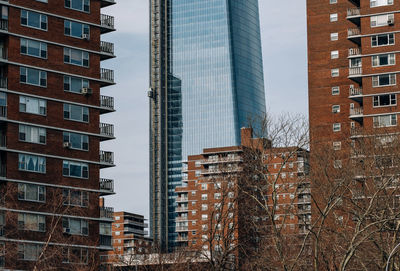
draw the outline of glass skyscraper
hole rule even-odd
[[[259,119],[265,115],[265,101],[259,19],[258,0],[151,0],[151,29],[150,42],[151,46],[150,85],[149,96],[150,100],[150,224],[152,236],[164,250],[174,248],[175,236],[175,186],[182,186],[182,161],[186,160],[188,155],[199,154],[206,148],[240,145],[240,128],[248,126],[255,119]]]

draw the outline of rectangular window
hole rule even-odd
[[[351,68],[362,67],[362,59],[360,58],[353,58],[349,60],[349,67]]]
[[[68,20],[64,20],[64,34],[67,36],[69,36],[77,38],[81,38],[89,39],[90,32],[89,25],[76,22],[73,22]]]
[[[64,218],[66,217],[62,218],[62,224],[64,232],[74,235],[88,235],[89,228],[88,227],[88,222],[87,220],[71,218]]]
[[[47,44],[43,42],[34,41],[34,40],[25,39],[21,38],[20,41],[20,50],[21,54],[37,57],[46,59],[47,57]]]
[[[332,113],[339,113],[340,111],[340,105],[333,105],[332,108]]]
[[[393,0],[370,0],[370,7],[375,7],[382,6],[391,5],[393,4]]]
[[[340,93],[340,88],[337,86],[331,88],[332,95],[339,95]]]
[[[89,88],[89,80],[76,77],[66,76],[64,76],[64,91],[76,93],[82,93],[82,88]]]
[[[203,199],[201,200],[207,200],[208,196],[207,194],[202,194],[201,198]]]
[[[336,150],[340,150],[341,148],[341,142],[340,141],[338,142],[333,142],[333,149]]]
[[[339,123],[334,123],[333,126],[333,131],[336,132],[337,132],[341,130],[341,124]]]
[[[385,15],[371,16],[370,19],[370,25],[371,27],[375,27],[386,26],[394,23],[394,14],[383,14]]]
[[[20,82],[22,83],[29,84],[37,86],[46,87],[47,85],[47,72],[36,69],[21,67],[20,68]]]
[[[338,14],[336,13],[332,14],[330,14],[330,22],[336,22],[338,19]]]
[[[385,86],[396,85],[396,74],[383,74],[385,75],[372,76],[372,86],[375,87]]]
[[[45,186],[29,184],[18,184],[18,199],[21,200],[28,201],[45,202],[46,194],[46,190]]]
[[[47,30],[47,17],[46,15],[31,11],[29,11],[21,9],[21,25],[22,25],[43,30]]]
[[[383,127],[396,126],[397,124],[397,115],[395,114],[389,114],[391,115],[374,116],[373,119],[374,127],[377,128]]]
[[[65,7],[68,8],[80,11],[87,12],[87,13],[90,12],[90,1],[88,0],[65,0]]]
[[[25,243],[27,244],[18,244],[18,257],[17,255],[18,260],[34,261],[38,260],[38,258],[42,251],[43,247],[42,245],[36,244],[29,244]]]
[[[41,144],[46,144],[46,129],[44,128],[40,128],[32,126],[24,125],[19,125],[19,140],[25,142]]]
[[[64,205],[72,206],[87,207],[88,207],[89,199],[89,193],[85,191],[73,190],[68,189],[64,189],[63,192],[63,201]]]
[[[88,262],[88,249],[82,248],[66,248],[66,247],[62,249],[62,254],[63,258],[62,262],[65,263],[72,263],[87,264]]]
[[[337,41],[338,39],[338,33],[331,33],[330,35],[331,41]]]
[[[89,120],[89,109],[86,107],[69,104],[64,104],[64,119],[72,120],[77,121],[84,122],[88,122]]]
[[[339,69],[331,69],[331,76],[334,77],[338,77],[339,75]]]
[[[337,0],[330,0],[330,4],[337,4]]]
[[[79,50],[68,48],[64,48],[64,63],[80,66],[87,67],[89,66],[89,53],[81,50]]]
[[[395,94],[384,94],[386,95],[381,95],[373,96],[373,107],[392,106],[396,105],[397,103],[397,95]]]
[[[89,174],[88,169],[89,171],[88,164],[84,163],[75,162],[64,160],[63,163],[63,176],[70,177],[84,178],[87,179]]]
[[[19,107],[21,112],[36,114],[42,115],[46,115],[46,111],[47,105],[46,100],[38,99],[25,96],[20,96],[20,103]]]
[[[395,42],[394,34],[392,33],[388,33],[390,34],[383,34],[371,36],[371,46],[373,47],[382,46],[393,45]]]
[[[45,232],[46,230],[46,221],[45,216],[41,215],[31,214],[20,214],[22,213],[18,214],[18,229],[20,230],[35,231]]]
[[[383,55],[372,56],[372,66],[375,67],[382,66],[395,65],[395,54],[381,54]]]
[[[63,132],[63,142],[66,143],[70,143],[70,148],[75,149],[82,150],[86,150],[87,152],[89,145],[89,137],[86,135],[79,134],[77,133]]]
[[[331,51],[331,59],[335,59],[339,58],[339,51],[335,50],[337,51]]]
[[[19,154],[19,160],[18,167],[20,171],[28,171],[40,173],[46,173],[46,158],[40,156],[23,154]]]

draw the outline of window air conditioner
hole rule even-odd
[[[63,228],[63,232],[67,234],[70,234],[70,228]]]
[[[389,24],[387,25],[394,25],[394,19],[389,19],[387,23]]]
[[[89,34],[83,34],[82,37],[83,39],[88,40],[89,40]]]
[[[85,88],[87,87],[81,89],[81,93],[85,95],[91,95],[93,92],[91,88]]]
[[[63,145],[64,148],[71,148],[71,143],[69,142],[64,142]]]

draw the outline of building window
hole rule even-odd
[[[330,4],[337,4],[337,0],[330,0]]]
[[[30,184],[18,184],[18,199],[21,200],[28,201],[45,202],[46,189],[45,186],[36,185]]]
[[[68,48],[64,48],[64,63],[80,66],[87,67],[89,67],[89,53],[81,50],[79,50]]]
[[[19,140],[25,142],[41,144],[46,144],[46,130],[45,128],[41,128],[25,125],[19,125]]]
[[[201,199],[203,200],[207,200],[208,196],[207,194],[202,194]]]
[[[62,262],[64,263],[68,263],[87,264],[88,262],[88,249],[82,248],[63,248],[62,250],[63,258]]]
[[[388,26],[386,25],[393,24],[394,22],[394,14],[383,14],[385,15],[371,16],[370,19],[370,26],[373,27]]]
[[[47,17],[46,15],[31,11],[23,10],[22,8],[21,13],[21,25],[22,25],[43,30],[47,30]]]
[[[64,119],[72,120],[77,121],[84,122],[88,122],[89,120],[89,109],[86,107],[69,104],[64,104]]]
[[[397,104],[397,95],[395,94],[384,94],[386,95],[381,95],[373,96],[373,107],[392,106]]]
[[[383,34],[371,36],[371,43],[372,47],[382,46],[393,45],[395,42],[394,34],[392,33],[388,33],[390,34]]]
[[[335,68],[337,69],[331,69],[331,76],[334,77],[338,77],[339,75],[339,69]]]
[[[19,155],[19,160],[18,167],[20,171],[28,171],[40,173],[46,173],[46,159],[47,158],[34,155],[20,154]]]
[[[88,170],[88,164],[84,163],[75,162],[64,160],[63,163],[63,176],[70,177],[84,178],[87,179],[89,174]]]
[[[221,199],[221,193],[214,193],[214,199]]]
[[[331,51],[331,59],[335,59],[339,58],[339,51],[337,50],[335,51]]]
[[[206,214],[202,214],[202,219],[203,221],[208,220],[208,215]]]
[[[391,115],[374,116],[373,119],[373,123],[375,128],[386,127],[392,126],[396,126],[397,124],[397,115],[395,114],[389,114]]]
[[[47,105],[45,100],[28,97],[24,96],[20,96],[20,104],[19,106],[20,112],[35,114],[42,115],[46,115],[46,111]]]
[[[228,192],[228,198],[232,198],[230,199],[234,198],[234,192]]]
[[[18,229],[20,230],[35,231],[45,232],[46,230],[46,225],[45,216],[41,215],[31,214],[20,214],[22,213],[18,214]]]
[[[87,151],[89,147],[89,137],[86,135],[79,134],[77,133],[63,132],[63,142],[65,143],[69,143],[69,148],[80,150],[85,150]]]
[[[112,224],[110,223],[104,223],[100,222],[99,227],[100,225],[100,235],[106,235],[111,236],[112,234]]]
[[[332,113],[339,113],[340,111],[340,105],[333,105],[332,108]]]
[[[38,2],[48,3],[48,0],[35,0]]]
[[[337,132],[341,130],[341,124],[339,123],[334,123],[333,126],[333,132]]]
[[[47,57],[47,44],[43,42],[34,41],[34,40],[25,39],[21,38],[20,41],[20,50],[21,54],[37,57],[46,59]]]
[[[86,235],[87,237],[89,229],[88,228],[88,222],[87,220],[72,218],[67,218],[63,217],[62,220],[63,231],[66,233],[68,233],[74,235]]]
[[[202,204],[201,206],[201,210],[204,211],[208,209],[208,205],[206,204]]]
[[[47,73],[44,71],[39,70],[30,68],[20,67],[20,82],[22,83],[29,84],[37,86],[46,87],[47,85]]]
[[[65,7],[68,8],[80,11],[87,12],[87,14],[90,10],[90,1],[88,0],[65,0]]]
[[[335,160],[334,163],[334,168],[339,169],[337,168],[342,168],[342,161],[340,160]]]
[[[396,84],[396,74],[382,74],[384,75],[372,76],[372,86],[375,87],[385,86],[394,85]]]
[[[349,60],[349,64],[350,68],[362,67],[362,59],[360,58],[353,58]]]
[[[391,5],[393,4],[393,0],[370,0],[370,7],[375,7],[382,6]]]
[[[18,244],[18,257],[17,255],[18,260],[34,261],[38,260],[38,258],[41,252],[42,252],[43,246],[38,244]]]
[[[63,189],[63,204],[69,206],[88,207],[89,199],[89,193],[85,191],[67,189]]]
[[[337,41],[338,39],[338,33],[331,33],[330,36],[331,41]]]
[[[68,76],[64,76],[64,91],[76,93],[82,93],[82,88],[89,88],[89,80],[84,79],[75,77]]]
[[[335,86],[331,88],[331,91],[332,95],[339,95],[340,93],[340,87],[336,86]]]
[[[203,190],[207,190],[207,184],[203,183],[201,185],[201,189]]]
[[[89,25],[76,22],[68,21],[70,20],[65,20],[64,23],[64,34],[67,36],[76,37],[74,38],[79,38],[84,39],[82,38],[89,39],[90,34]]]
[[[383,55],[372,56],[372,66],[375,67],[382,66],[395,65],[395,54],[381,54]]]
[[[330,14],[330,22],[336,22],[338,19],[338,14],[336,13],[332,14]]]
[[[341,148],[341,142],[340,141],[338,142],[333,142],[333,149],[336,150],[340,150]]]

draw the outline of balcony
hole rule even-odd
[[[100,135],[106,137],[108,139],[110,139],[114,138],[114,125],[105,123],[100,123]]]
[[[355,43],[359,45],[361,44],[361,29],[359,28],[350,28],[352,29],[348,29],[348,39]]]
[[[176,200],[176,202],[187,202],[188,201],[188,197],[177,197]]]
[[[349,0],[350,2],[358,7],[360,7],[360,0]]]
[[[100,17],[101,32],[102,34],[107,33],[113,31],[115,31],[114,24],[114,17],[109,15],[101,14]]]
[[[298,214],[311,214],[311,207],[309,208],[298,208]]]
[[[100,52],[104,54],[107,54],[107,56],[103,55],[101,55],[101,60],[103,60],[115,57],[114,52],[114,44],[110,42],[101,41],[100,46]]]
[[[350,67],[349,70],[349,74],[348,78],[349,78],[358,83],[361,83],[362,77],[362,67]]]
[[[350,57],[355,56],[360,56],[362,53],[361,48],[357,47],[355,48],[350,48],[348,52],[348,56]]]
[[[100,190],[102,191],[101,196],[107,195],[114,194],[114,180],[110,179],[106,179],[102,178],[100,180]]]
[[[184,216],[178,216],[176,219],[177,222],[188,221],[188,217],[186,216],[182,217]]]
[[[186,226],[176,226],[176,232],[187,232],[188,231],[188,227]]]
[[[349,118],[352,119],[353,119],[361,123],[362,123],[363,117],[363,108],[361,107],[357,108],[351,108],[350,111]]]
[[[175,240],[178,242],[187,242],[188,241],[188,237],[186,236],[177,236],[179,237]]]
[[[201,161],[201,164],[211,164],[224,163],[241,162],[244,160],[239,156],[235,156],[233,157],[226,157],[212,158],[206,159]]]
[[[309,198],[299,198],[298,201],[298,203],[302,204],[303,203],[309,203],[307,204],[311,203],[311,199]]]
[[[114,163],[114,154],[113,152],[105,151],[100,151],[100,162],[103,166],[104,167],[115,166]]]
[[[100,218],[102,219],[113,220],[114,208],[110,207],[100,207]]]
[[[100,105],[101,109],[100,111],[101,113],[105,113],[115,111],[114,108],[114,99],[113,97],[101,95],[100,98]]]
[[[176,212],[188,212],[188,207],[177,207],[176,210]]]
[[[347,19],[353,23],[359,26],[360,26],[360,20],[361,16],[360,12],[360,8],[351,8],[347,9]]]
[[[109,69],[101,68],[100,71],[100,79],[108,83],[109,84],[114,84],[114,71]]]
[[[101,1],[101,6],[102,8],[105,7],[116,4],[116,1],[114,0],[101,0],[100,3]]]
[[[349,90],[349,98],[354,100],[360,103],[361,103],[363,98],[362,99],[363,92],[361,87],[356,88],[352,87],[350,87]]]

